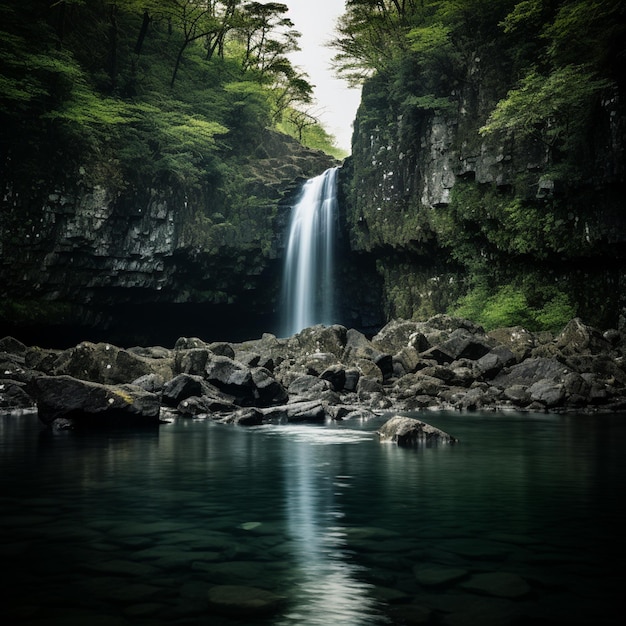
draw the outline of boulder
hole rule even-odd
[[[106,343],[97,343],[83,342],[75,347],[65,351],[59,355],[55,362],[54,369],[54,375],[58,376],[65,375],[78,379],[106,384],[117,384],[126,383],[147,374],[154,373],[161,375],[165,380],[172,378],[174,366],[174,358],[152,358],[144,357]]]
[[[346,336],[346,344],[342,359],[345,363],[358,364],[364,361],[370,361],[377,366],[381,373],[383,380],[389,378],[393,373],[393,358],[391,354],[383,352],[378,349],[361,333],[353,329],[348,329]]]
[[[207,346],[210,351],[214,354],[220,356],[225,356],[231,359],[235,360],[235,351],[231,344],[224,342],[212,342]]]
[[[37,347],[29,347],[25,355],[25,367],[41,372],[48,375],[53,375],[54,371],[54,367],[57,360],[63,351],[59,350],[44,349]]]
[[[203,376],[206,370],[207,361],[211,352],[208,348],[192,348],[190,349],[181,349],[176,351],[174,361],[174,370],[176,374],[184,373],[199,376]]]
[[[525,360],[509,368],[504,370],[492,380],[492,384],[502,388],[509,387],[513,385],[522,385],[529,386],[536,382],[545,379],[559,381],[572,371],[568,366],[554,359],[539,357],[533,357]]]
[[[488,336],[507,348],[515,355],[519,362],[530,356],[531,352],[536,348],[538,343],[535,335],[529,331],[520,326],[511,327],[496,329],[489,332]]]
[[[513,351],[502,345],[495,347],[483,356],[476,360],[476,367],[478,375],[482,380],[490,380],[497,376],[504,367],[509,367],[516,363],[517,359]]]
[[[422,421],[412,418],[398,415],[391,418],[381,427],[378,433],[381,441],[388,441],[395,443],[399,446],[413,446],[421,444],[446,443],[453,444],[459,441],[447,433]]]
[[[263,407],[284,403],[288,400],[288,394],[283,385],[274,378],[269,370],[261,367],[256,367],[251,369],[253,390],[255,405]]]
[[[422,331],[423,323],[397,319],[391,321],[382,328],[372,339],[372,343],[374,347],[381,351],[391,353],[396,353],[406,348],[411,348],[420,352],[427,350],[430,347],[426,338]]]
[[[35,400],[28,391],[26,383],[9,379],[0,379],[0,408],[7,409],[18,409],[29,408],[35,406]]]
[[[292,337],[288,341],[288,348],[293,354],[300,355],[310,355],[318,353],[330,353],[338,357],[342,356],[346,342],[347,328],[337,325],[327,326],[317,325],[303,330]]]
[[[67,376],[58,376],[52,377],[42,376],[35,381],[38,414],[41,421],[47,425],[53,425],[56,420],[64,420],[75,428],[144,427],[154,427],[159,424],[160,406],[159,397],[139,387],[127,384],[119,385],[106,385],[77,379]]]
[[[472,334],[484,335],[484,331],[481,326],[463,318],[458,318],[442,314],[438,314],[419,324],[419,329],[423,334],[426,340],[430,346],[440,345],[449,339],[452,334],[457,331],[462,330],[468,331]]]
[[[313,400],[313,401],[298,402],[285,406],[285,414],[288,422],[320,422],[325,421],[327,416],[325,408],[322,402]]]
[[[174,350],[185,350],[197,348],[207,348],[208,344],[202,340],[196,337],[186,338],[188,337],[179,337],[175,343]]]
[[[226,416],[219,419],[220,423],[227,423],[244,426],[254,426],[263,424],[264,420],[264,414],[258,409],[250,407],[241,408]]]
[[[142,388],[147,391],[154,393],[161,393],[163,389],[165,382],[161,376],[157,374],[148,374],[131,381],[132,385],[138,386]]]
[[[604,337],[600,331],[583,323],[580,318],[574,318],[568,323],[560,334],[556,337],[555,342],[556,347],[565,355],[580,354],[597,354],[606,353],[611,350],[611,343]]]
[[[163,385],[162,400],[164,405],[175,407],[181,402],[186,399],[195,396],[209,396],[222,395],[216,387],[210,384],[201,377],[188,374],[180,374]]]
[[[392,364],[394,375],[398,377],[417,371],[421,361],[419,351],[411,345],[403,348],[395,354],[394,353]]]
[[[18,340],[10,336],[6,336],[0,339],[0,353],[5,352],[11,354],[18,354],[24,356],[28,350],[27,346]]]
[[[333,384],[328,380],[319,378],[312,375],[303,375],[295,379],[288,387],[288,394],[291,396],[296,396],[302,398],[312,399],[317,398],[322,392],[333,390]]]
[[[320,379],[330,382],[334,391],[341,391],[344,389],[346,382],[346,371],[344,366],[340,364],[335,364],[326,368],[320,375]]]
[[[540,403],[548,408],[553,408],[562,405],[566,395],[565,387],[562,383],[547,379],[542,379],[527,387],[532,401]]]

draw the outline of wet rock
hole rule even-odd
[[[322,402],[318,401],[309,401],[305,402],[298,402],[285,406],[285,416],[289,422],[321,422],[326,420],[327,415],[326,410]]]
[[[462,359],[476,360],[487,354],[492,348],[495,342],[487,340],[487,337],[481,334],[473,333],[464,328],[460,328],[452,332],[448,340],[436,346],[442,354],[449,355],[451,361]]]
[[[303,330],[289,339],[288,344],[289,349],[296,353],[304,355],[312,355],[318,353],[330,353],[338,357],[342,356],[346,342],[346,337],[347,329],[341,325],[324,326],[318,325]]]
[[[512,402],[515,406],[522,407],[528,406],[531,402],[531,396],[525,385],[518,384],[514,384],[504,389],[503,394],[506,399]]]
[[[172,378],[174,365],[173,358],[146,358],[107,343],[94,344],[89,342],[84,342],[66,351],[59,355],[55,362],[54,369],[54,374],[58,376],[65,375],[83,380],[107,384],[113,384],[126,383],[146,374],[155,373],[160,375],[166,380]]]
[[[538,402],[549,408],[553,408],[561,405],[565,398],[565,388],[563,384],[546,379],[542,379],[532,384],[528,389],[532,401]]]
[[[235,351],[231,344],[224,342],[212,342],[207,346],[210,351],[214,354],[220,356],[224,356],[234,360],[235,358]]]
[[[211,351],[207,348],[193,348],[189,349],[176,350],[174,362],[175,364],[174,371],[177,373],[182,373],[200,376],[204,375]]]
[[[320,379],[330,382],[334,391],[341,391],[344,389],[346,382],[346,370],[344,366],[339,364],[328,366],[320,375]]]
[[[254,388],[253,392],[256,406],[267,406],[284,403],[288,398],[288,394],[283,385],[274,378],[269,370],[261,367],[251,368],[252,382]]]
[[[25,367],[26,367],[32,370],[36,370],[48,375],[53,375],[54,371],[54,367],[57,360],[62,351],[56,350],[43,349],[38,347],[29,347],[25,355]]]
[[[27,351],[27,346],[18,340],[10,336],[6,336],[0,339],[0,353],[4,352],[10,354],[20,355],[24,356]]]
[[[406,348],[411,348],[419,352],[426,350],[430,347],[426,338],[422,331],[423,323],[397,319],[389,322],[372,338],[372,345],[381,351],[389,353],[396,353]]]
[[[530,356],[531,353],[538,345],[536,337],[533,333],[520,326],[496,329],[488,333],[488,336],[507,348],[516,356],[518,361],[520,361]]]
[[[163,379],[163,377],[157,374],[147,374],[136,379],[130,382],[134,385],[142,388],[147,391],[154,393],[161,393],[163,389],[165,382]]]
[[[77,379],[67,376],[41,377],[36,380],[37,409],[40,420],[45,424],[52,425],[54,421],[61,418],[69,421],[75,428],[99,428],[125,426],[157,426],[159,422],[160,406],[159,397],[140,388],[129,384],[119,385],[105,385]]]
[[[332,390],[333,388],[331,381],[311,375],[304,375],[298,377],[289,385],[288,390],[289,395],[301,398],[307,398],[311,399],[316,398],[323,392]]]
[[[208,344],[202,340],[196,337],[187,338],[185,337],[179,337],[175,343],[174,350],[187,350],[197,348],[201,348],[205,349],[208,348]]]
[[[223,423],[227,423],[244,426],[254,426],[263,424],[265,419],[263,412],[254,408],[249,407],[247,408],[242,408],[237,410],[231,414],[220,419],[219,421]]]
[[[13,409],[29,408],[35,406],[35,399],[28,393],[26,383],[8,379],[0,379],[0,408]]]
[[[579,354],[597,354],[609,352],[611,348],[611,343],[604,337],[600,331],[583,323],[580,318],[574,318],[568,323],[560,334],[555,338],[555,345],[564,355]]]
[[[454,443],[458,440],[441,430],[419,420],[413,418],[402,416],[395,416],[386,421],[379,431],[380,441],[390,441],[400,446],[413,446],[425,443]]]
[[[183,400],[176,406],[177,412],[182,415],[191,416],[205,415],[216,412],[226,412],[234,410],[236,408],[232,399],[222,394],[218,393],[211,396],[190,396]]]
[[[555,359],[551,359],[539,357],[530,358],[504,371],[492,380],[492,384],[505,388],[514,385],[524,385],[529,386],[534,383],[544,379],[553,380],[560,380],[572,371],[570,368]]]
[[[174,407],[184,400],[194,396],[198,397],[202,396],[213,397],[222,395],[218,389],[214,386],[205,381],[202,377],[188,374],[180,374],[166,383],[165,382],[162,392],[162,400],[165,405]]]

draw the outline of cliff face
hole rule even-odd
[[[240,181],[223,181],[221,188],[232,186],[228,199],[210,184],[190,189],[175,183],[163,185],[148,180],[126,186],[89,183],[89,171],[69,172],[63,182],[4,178],[0,248],[2,306],[0,310],[1,335],[12,334],[46,345],[61,344],[88,338],[104,338],[122,343],[166,342],[182,335],[238,339],[262,330],[273,330],[277,297],[280,285],[280,256],[291,203],[304,180],[335,164],[331,158],[321,153],[304,149],[295,141],[268,131],[254,157],[240,167]]]
[[[517,285],[568,304],[568,310],[598,325],[617,325],[626,278],[624,243],[626,239],[626,213],[624,209],[625,140],[624,106],[617,91],[610,92],[594,112],[588,125],[584,151],[576,155],[577,169],[558,175],[546,147],[539,142],[518,142],[506,137],[483,139],[478,132],[499,97],[492,84],[467,80],[456,115],[418,109],[402,115],[377,78],[366,83],[353,134],[353,154],[345,166],[342,181],[351,250],[363,255],[372,255],[383,284],[383,301],[387,317],[419,318],[445,311],[477,285],[487,285],[486,294]],[[506,83],[500,80],[500,98]]]

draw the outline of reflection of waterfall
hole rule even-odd
[[[287,530],[291,538],[296,562],[291,589],[293,608],[275,622],[276,626],[322,626],[344,624],[352,626],[376,626],[389,623],[380,612],[378,603],[371,595],[372,587],[360,579],[361,569],[351,559],[347,551],[347,535],[342,523],[344,512],[340,502],[341,496],[336,493],[352,477],[335,475],[326,454],[333,433],[306,427],[294,427],[289,430],[284,456],[286,463],[286,490],[285,499]],[[345,442],[361,440],[363,433],[344,432],[344,438],[334,440]]]
[[[335,236],[336,208],[336,185],[338,168],[331,168],[319,176],[309,180],[305,184],[299,200],[292,213],[285,262],[283,290],[283,297],[285,317],[284,324],[284,335],[289,336],[307,327],[317,324],[333,324],[333,252]]]

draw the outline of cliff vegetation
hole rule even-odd
[[[374,254],[383,278],[387,316],[422,317],[442,311],[467,316],[489,327],[520,324],[535,330],[561,328],[575,314],[602,326],[616,325],[623,306],[625,221],[624,198],[624,116],[626,8],[620,0],[477,0],[451,1],[349,0],[335,41],[337,73],[365,85],[353,139],[353,153],[344,176],[352,249]]]
[[[0,183],[1,187],[0,262],[2,273],[0,320],[12,330],[14,324],[86,324],[104,328],[112,306],[190,303],[229,304],[261,292],[268,308],[275,289],[272,267],[277,257],[277,235],[282,229],[281,207],[296,190],[298,182],[332,165],[338,155],[332,139],[314,119],[301,119],[313,92],[306,76],[287,59],[290,52],[297,49],[300,35],[289,18],[286,4],[231,0],[11,0],[0,5]],[[129,308],[115,315],[130,319],[134,315]],[[146,309],[136,315],[145,319]]]

